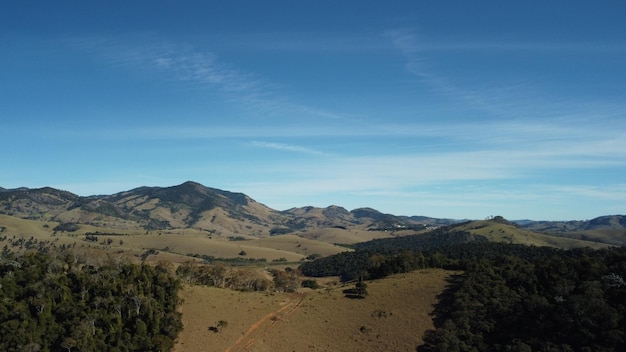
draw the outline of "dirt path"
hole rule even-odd
[[[254,344],[257,336],[266,336],[270,333],[272,328],[280,321],[297,310],[301,306],[306,294],[302,293],[296,293],[290,297],[289,301],[285,302],[283,306],[275,311],[268,314],[253,324],[251,326],[235,343],[228,347],[225,352],[231,352],[250,351]]]

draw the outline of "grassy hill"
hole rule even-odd
[[[626,245],[626,216],[622,215],[607,215],[584,221],[532,221],[524,220],[515,222],[526,229],[541,233],[564,237],[604,243],[621,246]]]
[[[546,246],[567,249],[583,247],[600,248],[604,248],[608,246],[607,244],[573,238],[543,234],[522,228],[512,223],[500,218],[496,219],[473,221],[451,226],[452,231],[466,231],[474,234],[483,236],[490,241],[515,244],[520,244],[536,246]]]
[[[424,332],[434,328],[431,315],[438,296],[447,285],[447,280],[454,272],[430,269],[390,277],[368,283],[369,296],[364,299],[351,299],[344,297],[343,290],[353,286],[331,285],[317,290],[303,289],[302,293],[268,295],[264,293],[248,293],[201,286],[186,286],[182,293],[184,302],[182,307],[184,330],[180,335],[174,351],[267,351],[280,352],[303,351],[412,351],[421,343]],[[229,324],[216,334],[208,330],[210,326],[214,326],[221,319]]]

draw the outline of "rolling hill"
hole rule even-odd
[[[487,220],[472,221],[450,226],[451,231],[466,231],[473,234],[483,236],[488,240],[492,242],[496,242],[537,246],[546,246],[567,249],[583,247],[600,248],[606,247],[610,244],[596,242],[582,239],[551,235],[539,233],[523,228],[501,217],[497,217]]]
[[[535,221],[525,220],[513,221],[522,228],[536,232],[557,236],[604,243],[621,246],[626,245],[626,216],[622,215],[607,215],[584,221]]]
[[[582,247],[601,248],[626,243],[625,217],[617,215],[601,217],[587,221],[556,222],[510,221],[498,216],[484,220],[466,221],[386,214],[370,208],[346,209],[335,205],[324,208],[302,207],[279,211],[266,206],[243,194],[211,188],[190,181],[173,187],[141,187],[115,194],[83,197],[69,192],[48,187],[33,189],[0,189],[0,246],[8,252],[24,252],[31,249],[72,248],[89,263],[101,261],[167,262],[173,268],[200,262],[218,267],[227,262],[237,268],[261,272],[271,280],[271,271],[297,267],[304,274],[317,277],[325,266],[345,280],[368,273],[370,296],[366,299],[349,299],[344,296],[348,284],[339,284],[337,276],[322,278],[323,289],[313,290],[302,288],[293,293],[243,292],[189,284],[182,295],[186,302],[181,307],[185,327],[174,350],[357,350],[368,351],[411,350],[424,342],[425,331],[433,329],[433,309],[455,273],[443,270],[446,255],[460,263],[465,254],[489,257],[485,252],[500,253],[507,247],[512,251],[544,253]],[[230,324],[218,333],[207,330],[221,318]],[[419,268],[411,273],[396,268]],[[393,272],[403,273],[388,277]]]
[[[626,243],[626,217],[617,215],[596,218],[588,221],[546,222],[523,221],[511,222],[499,217],[487,220],[462,222],[458,220],[386,214],[370,208],[346,209],[335,205],[324,208],[307,206],[280,211],[268,207],[244,194],[207,187],[195,182],[189,181],[179,185],[168,187],[141,187],[109,195],[79,196],[67,191],[46,187],[34,189],[22,188],[0,190],[0,235],[39,236],[41,240],[68,245],[83,241],[85,236],[93,236],[91,245],[104,245],[119,250],[130,250],[141,253],[149,249],[158,250],[164,255],[241,258],[240,253],[246,253],[245,259],[278,259],[299,260],[311,255],[330,255],[348,250],[346,246],[371,240],[421,234],[442,226],[449,226],[452,231],[465,231],[486,237],[490,241],[565,248],[590,246],[621,245]]]
[[[330,206],[326,208],[304,207],[280,211],[272,209],[242,194],[207,187],[195,182],[189,181],[180,185],[169,187],[142,187],[110,195],[82,197],[69,192],[48,187],[33,189],[4,189],[0,194],[0,214],[24,219],[62,223],[73,223],[81,227],[88,225],[105,229],[136,231],[163,231],[179,229],[197,229],[224,236],[238,235],[260,237],[325,228],[337,228],[360,227],[366,230],[395,230],[404,229],[436,222],[425,218],[418,220],[381,213],[375,210],[363,208],[350,211],[338,206]]]

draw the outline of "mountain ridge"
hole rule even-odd
[[[239,192],[234,192],[208,187],[193,181],[187,181],[181,184],[167,187],[144,186],[108,195],[79,196],[71,192],[50,187],[8,189],[0,187],[0,213],[26,219],[76,223],[98,226],[131,226],[148,231],[157,230],[193,228],[228,235],[246,233],[259,237],[325,228],[348,228],[358,226],[369,230],[390,231],[415,230],[461,223],[467,220],[443,219],[421,216],[400,216],[383,213],[373,208],[363,207],[349,210],[337,205],[321,208],[310,206],[296,207],[281,211],[273,209]],[[589,220],[555,221],[542,221],[522,220],[506,222],[524,229],[542,233],[559,234],[568,234],[580,231],[612,231],[610,236],[621,235],[621,231],[626,228],[626,215],[606,215]]]
[[[343,228],[360,225],[383,230],[424,223],[428,223],[430,218],[434,223],[452,223],[452,221],[423,217],[418,221],[408,217],[385,214],[370,208],[360,208],[350,211],[340,206],[332,205],[325,208],[306,206],[281,211],[270,208],[242,193],[228,191],[208,187],[196,182],[188,181],[179,185],[164,187],[154,187],[144,186],[108,195],[79,196],[70,192],[49,187],[36,188],[4,189],[0,194],[0,213],[26,219],[53,221],[101,226],[124,222],[126,225],[130,222],[146,230],[162,230],[174,228],[195,228],[219,233],[230,234],[247,231],[258,237],[268,236],[273,234],[322,228]]]

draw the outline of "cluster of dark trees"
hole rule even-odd
[[[599,250],[585,249],[566,250],[489,242],[480,237],[466,233],[454,234],[442,229],[427,235],[421,235],[372,241],[358,245],[355,251],[317,259],[299,266],[302,273],[308,276],[322,276],[339,275],[343,281],[365,278],[372,279],[422,268],[440,268],[462,270],[463,274],[455,277],[447,291],[443,294],[435,312],[436,330],[429,332],[420,351],[626,351],[626,247]]]
[[[626,247],[602,250],[574,250],[530,260],[523,259],[517,256],[501,256],[492,260],[482,259],[467,265],[464,276],[459,278],[437,308],[437,329],[428,333],[425,339],[426,343],[418,351],[622,351],[626,350],[626,254]]]
[[[0,259],[0,351],[127,351],[170,350],[182,326],[180,313],[176,311],[180,281],[171,275],[170,269],[162,265],[153,266],[132,264],[121,261],[110,260],[97,265],[87,264],[80,260],[80,255],[67,251],[46,253],[36,252],[20,256],[5,254]]]
[[[503,247],[499,244],[489,242],[483,237],[464,232],[449,232],[445,227],[427,234],[381,239],[355,244],[355,252],[344,252],[331,256],[320,258],[302,264],[299,268],[304,275],[313,277],[334,276],[340,276],[342,281],[350,281],[359,278],[376,279],[395,273],[406,272],[417,269],[429,267],[442,267],[457,269],[460,265],[459,260],[465,257],[472,258],[485,256],[484,251],[494,251],[489,247]],[[517,246],[521,250],[529,247]],[[468,252],[468,248],[473,248]],[[499,252],[499,248],[494,249]]]
[[[345,252],[303,263],[299,268],[304,275],[313,277],[334,276],[340,276],[342,281],[351,281],[359,278],[372,279],[382,278],[395,273],[400,273],[423,268],[440,268],[456,270],[463,270],[474,261],[481,259],[492,259],[504,255],[518,256],[525,259],[532,260],[546,256],[566,252],[555,248],[520,245],[490,242],[482,236],[464,232],[451,232],[446,228],[441,228],[425,234],[374,240],[356,244],[354,252]]]

